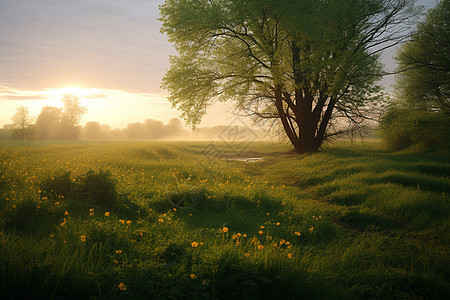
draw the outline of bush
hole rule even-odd
[[[71,179],[71,171],[67,172],[61,175],[54,176],[43,181],[40,186],[42,192],[42,196],[47,197],[52,200],[65,198],[74,199],[96,205],[102,206],[106,208],[111,208],[116,204],[118,196],[116,189],[116,183],[109,171],[105,171],[101,170],[95,171],[91,170],[75,179]]]
[[[448,138],[450,134],[450,117],[443,111],[438,111],[434,112],[417,110],[413,108],[406,108],[398,106],[391,106],[382,119],[380,127],[381,135],[384,140],[391,150],[399,150],[414,146],[421,148],[423,150],[449,149],[450,145]]]
[[[100,169],[98,172],[91,170],[85,174],[79,177],[76,183],[76,191],[78,196],[83,196],[83,199],[88,201],[90,204],[94,204],[102,206],[106,208],[110,208],[115,205],[118,197],[116,190],[116,183],[109,171],[104,171]]]

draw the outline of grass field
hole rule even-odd
[[[287,155],[288,148],[265,143],[253,143],[240,155],[244,157],[263,157],[261,161],[251,162],[219,159],[204,155],[209,143],[184,142],[98,143],[77,142],[65,143],[35,142],[22,144],[0,144],[0,298],[93,299],[129,298],[136,299],[348,299],[390,298],[395,299],[443,299],[450,294],[450,251],[449,221],[450,163],[447,155],[432,153],[386,152],[378,142],[336,144],[319,153],[300,157]],[[226,144],[214,143],[216,152],[232,154]]]

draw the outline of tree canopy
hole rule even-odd
[[[78,125],[81,119],[82,115],[87,112],[87,108],[80,105],[80,101],[78,97],[70,94],[66,94],[62,96],[62,101],[64,105],[63,109],[63,120],[69,124],[71,128],[71,138],[76,138],[77,134],[75,126]]]
[[[385,140],[392,149],[400,149],[412,146],[416,146],[426,149],[438,148],[450,150],[450,143],[448,138],[450,134],[450,41],[450,0],[443,0],[434,8],[428,11],[424,20],[417,25],[417,30],[412,34],[411,39],[401,47],[397,57],[399,73],[396,78],[396,85],[395,96],[387,112],[383,117],[381,125],[381,131]]]
[[[78,97],[74,95],[68,94],[64,94],[62,98],[62,101],[64,105],[64,114],[68,119],[72,127],[78,124],[83,114],[87,113],[87,108],[80,105],[80,101]]]
[[[386,48],[401,42],[407,31],[406,25],[411,15],[413,1],[401,0],[227,0],[167,0],[161,7],[162,31],[166,33],[180,55],[171,58],[171,66],[163,80],[163,85],[170,93],[169,101],[182,112],[182,117],[194,127],[206,113],[206,107],[216,101],[234,101],[238,110],[254,117],[279,121],[291,143],[299,153],[316,151],[326,137],[342,132],[344,123],[338,120],[343,118],[357,125],[367,116],[363,109],[378,99],[379,86],[373,85],[382,75],[382,67],[378,60],[380,53]]]
[[[450,0],[443,0],[434,8],[429,10],[424,21],[419,24],[410,41],[404,44],[398,54],[397,59],[401,73],[396,77],[397,83],[398,97],[408,102],[408,105],[421,106],[422,109],[433,110],[444,110],[448,112],[450,108]]]

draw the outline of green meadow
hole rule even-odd
[[[291,156],[287,147],[257,141],[242,149],[230,149],[226,143],[214,142],[213,151],[207,142],[54,142],[4,143],[0,145],[0,298],[5,299],[111,299],[115,298],[148,299],[443,299],[450,294],[450,251],[449,220],[450,164],[448,155],[437,153],[389,152],[377,140],[361,143],[336,143],[315,154]],[[236,159],[232,150],[238,150],[240,158],[263,158],[252,162]]]

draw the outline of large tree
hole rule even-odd
[[[412,0],[167,0],[161,7],[162,31],[166,33],[180,55],[171,58],[171,66],[163,80],[163,85],[170,93],[169,101],[182,112],[182,117],[194,127],[206,112],[206,107],[216,101],[234,100],[238,109],[249,115],[264,119],[277,119],[298,153],[317,151],[325,138],[339,132],[343,123],[338,120],[343,118],[357,124],[365,117],[364,109],[377,98],[380,87],[374,85],[382,73],[381,65],[378,61],[379,55],[384,49],[398,43],[404,38],[411,12]]]

